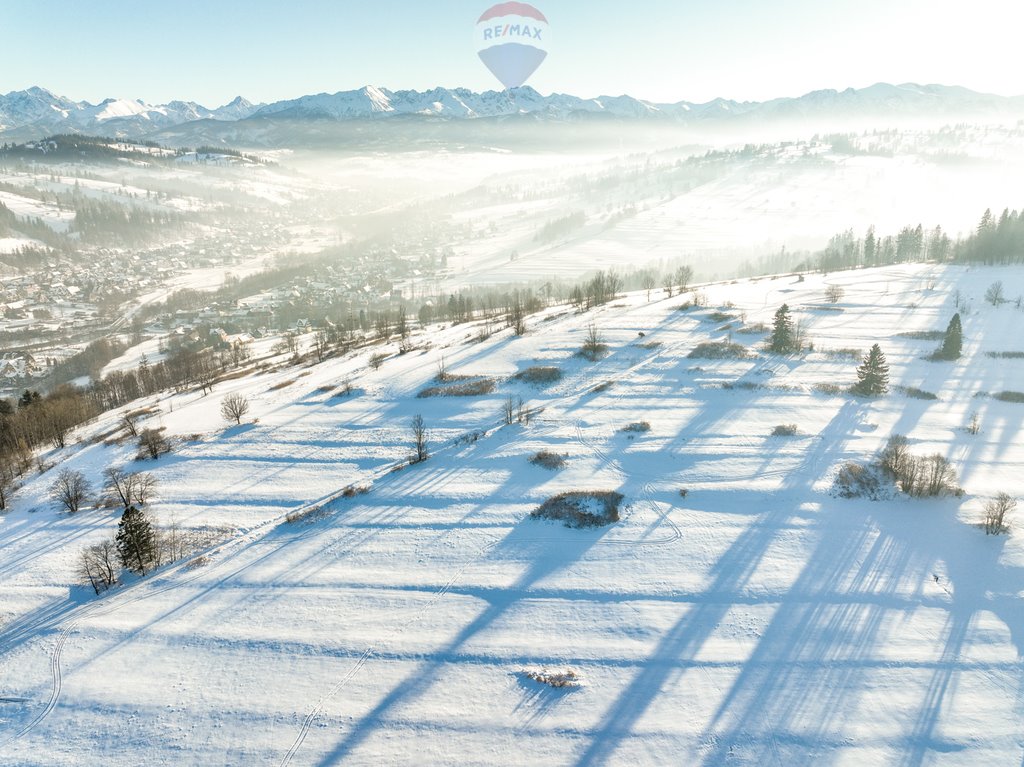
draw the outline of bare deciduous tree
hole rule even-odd
[[[603,336],[595,325],[591,324],[588,328],[586,337],[580,351],[581,356],[590,361],[597,361],[607,349]]]
[[[8,499],[14,487],[14,474],[8,464],[5,455],[4,459],[0,466],[0,511],[5,511],[7,508]]]
[[[241,419],[247,414],[250,408],[248,399],[242,395],[237,393],[232,393],[225,396],[222,401],[220,407],[220,412],[225,421],[233,421],[237,424],[241,424]]]
[[[513,395],[509,394],[503,402],[503,413],[504,423],[507,425],[511,425],[515,419],[515,401]]]
[[[118,467],[109,467],[104,471],[105,487],[109,492],[113,493],[124,508],[136,504],[140,505],[145,504],[154,492],[157,482],[156,478],[148,472],[128,473]]]
[[[985,504],[985,513],[984,528],[987,535],[998,535],[1008,531],[1009,527],[1005,517],[1017,507],[1017,501],[1007,493],[1001,492],[994,498]]]
[[[143,455],[147,456],[153,460],[157,460],[162,455],[171,451],[171,447],[169,442],[163,434],[162,429],[143,429],[139,436],[140,444]]]
[[[122,416],[121,422],[128,434],[133,437],[138,437],[137,420],[137,416],[131,413],[127,413]]]
[[[313,343],[313,350],[318,362],[323,362],[328,356],[330,348],[330,338],[328,333],[324,330],[319,330],[314,334]]]
[[[640,282],[641,287],[646,291],[647,300],[649,303],[651,291],[656,287],[657,281],[654,272],[650,270],[646,270],[641,273]]]
[[[675,281],[678,287],[678,291],[680,294],[686,291],[693,278],[694,272],[693,268],[688,265],[682,265],[677,268],[675,274]]]
[[[985,294],[985,300],[994,306],[998,306],[1005,302],[1005,295],[1002,281],[998,281],[989,286]]]
[[[425,461],[429,456],[427,449],[427,431],[423,417],[418,414],[413,419],[411,423],[411,428],[415,453],[414,462],[419,463]]]
[[[81,472],[65,469],[60,472],[50,488],[53,499],[64,509],[70,513],[77,513],[87,501],[91,491],[90,483]]]
[[[80,552],[78,567],[78,573],[79,577],[89,582],[97,595],[114,585],[117,581],[119,571],[117,550],[113,541],[108,539],[85,548]]]
[[[838,303],[843,299],[845,292],[841,286],[835,285],[829,285],[826,291],[826,297],[827,301],[834,304]]]

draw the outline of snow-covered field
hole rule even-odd
[[[134,464],[135,446],[92,440],[112,429],[114,414],[79,431],[80,442],[45,458],[84,471],[98,484],[103,467],[128,463],[158,476],[161,493],[150,509],[160,523],[221,530],[222,542],[205,553],[95,597],[72,576],[80,547],[111,534],[119,517],[112,509],[59,514],[44,495],[54,470],[28,480],[0,521],[0,763],[16,765],[747,764],[1020,764],[1024,750],[1021,698],[1024,679],[1024,551],[1016,518],[1007,537],[987,537],[978,528],[983,502],[1000,490],[1024,496],[1023,406],[976,395],[1021,387],[1024,360],[992,360],[986,352],[1023,351],[1017,308],[983,304],[985,288],[1001,279],[1011,299],[1024,292],[1024,270],[912,265],[796,279],[789,277],[707,286],[708,308],[678,312],[680,300],[634,294],[586,315],[558,307],[530,320],[530,334],[516,339],[506,330],[478,343],[474,326],[432,327],[416,339],[431,345],[367,369],[367,354],[220,384],[212,394],[165,397],[152,419],[181,440],[172,455]],[[839,463],[867,459],[895,432],[908,435],[915,453],[943,453],[957,467],[966,495],[937,501],[836,499],[829,490]],[[759,353],[747,360],[689,360],[697,342],[728,336],[716,311],[765,323],[783,301],[795,309],[817,350],[801,359],[766,356],[755,333],[731,336]],[[615,490],[625,495],[623,519],[604,529],[579,531],[527,518],[545,498],[565,490]],[[856,361],[825,352],[877,343],[888,355],[893,383],[936,392],[935,402],[895,393],[874,401],[819,393],[813,385],[851,383]],[[958,288],[969,301],[964,358],[955,364],[922,361],[935,344],[897,334],[946,327]],[[496,393],[474,398],[417,399],[435,375],[442,355],[450,372],[494,377]],[[430,430],[429,461],[391,472],[410,452],[409,421],[419,412]],[[235,390],[253,402],[248,424],[224,429],[217,412],[222,397]],[[510,392],[540,411],[529,425],[501,426],[502,402]],[[565,377],[546,388],[509,380],[532,364],[558,366]],[[578,688],[550,689],[525,674],[571,668],[583,680]],[[611,350],[596,364],[575,356],[593,322]],[[567,468],[552,473],[526,460],[542,448],[568,455]],[[287,524],[286,513],[323,502],[328,514],[308,524]],[[820,310],[830,283],[847,290],[837,310]],[[321,389],[347,379],[355,393],[337,399]],[[796,438],[770,437],[774,425],[797,423]],[[372,486],[366,496],[336,497],[352,483]],[[628,435],[620,429],[643,419],[652,430]],[[973,437],[963,429],[976,411],[982,431]]]

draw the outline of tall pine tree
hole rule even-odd
[[[853,393],[865,396],[875,396],[884,394],[888,391],[889,379],[889,369],[879,344],[874,344],[857,371],[858,381],[852,388]]]
[[[115,538],[116,549],[123,566],[142,575],[146,574],[156,560],[157,550],[156,536],[146,514],[134,506],[128,506],[122,515]]]
[[[794,327],[789,308],[787,304],[783,304],[774,315],[773,330],[769,342],[769,348],[772,352],[784,354],[796,351],[796,340]]]
[[[942,344],[936,356],[941,359],[946,360],[955,360],[960,358],[962,352],[963,332],[960,314],[956,313],[950,321],[947,327]]]

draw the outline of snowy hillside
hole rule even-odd
[[[277,367],[218,385],[211,394],[183,393],[135,403],[176,445],[157,461],[140,461],[115,412],[78,430],[67,447],[39,458],[84,472],[95,486],[108,465],[150,471],[160,483],[148,510],[161,525],[204,536],[205,549],[97,597],[73,575],[81,547],[112,536],[120,514],[112,507],[60,513],[45,496],[56,469],[28,477],[0,521],[0,762],[19,765],[380,764],[625,765],[1020,764],[1024,749],[1020,704],[1024,642],[1024,521],[1014,516],[1008,536],[987,536],[978,528],[984,502],[1000,491],[1024,495],[1023,405],[990,396],[1021,388],[1024,360],[990,355],[1023,352],[1018,307],[983,302],[988,285],[1000,279],[1011,301],[1024,292],[1023,270],[909,265],[798,278],[791,276],[704,286],[706,306],[680,310],[686,296],[631,294],[585,314],[558,305],[530,318],[523,338],[467,324],[418,330],[406,355],[391,345],[379,370],[366,365],[372,349],[306,367]],[[833,478],[846,461],[869,461],[893,433],[906,434],[914,454],[942,453],[955,467],[964,496],[915,501],[893,492],[883,501],[836,498]],[[616,491],[624,498],[619,522],[581,531],[529,518],[542,501],[566,491]],[[766,354],[761,327],[785,301],[815,346],[803,356]],[[893,392],[874,400],[845,395],[862,352],[877,341],[889,359]],[[960,299],[965,353],[958,362],[927,362],[936,344],[919,334],[945,328]],[[409,421],[419,413],[427,422],[429,460],[399,469],[411,453]],[[417,397],[424,388],[490,380],[494,390],[470,397]],[[728,340],[746,347],[744,359],[690,358],[699,343]],[[245,394],[252,407],[241,425],[224,428],[218,408],[231,393]],[[507,395],[521,398],[534,415],[527,424],[503,424]],[[596,363],[577,355],[592,325],[609,348]],[[531,367],[556,367],[559,379],[534,386],[515,377]],[[542,449],[566,457],[556,472],[529,462]],[[554,688],[534,678],[562,671],[577,675],[573,686]],[[838,303],[826,303],[827,286],[844,288]],[[796,424],[795,436],[771,436],[781,424]],[[977,413],[979,432],[965,430]]]

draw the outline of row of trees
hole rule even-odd
[[[827,247],[798,266],[797,270],[817,269],[825,272],[867,266],[876,266],[910,262],[924,259],[954,263],[1012,264],[1024,262],[1024,212],[1006,209],[997,217],[991,210],[986,210],[974,231],[964,237],[952,239],[940,226],[928,231],[920,225],[903,227],[896,235],[882,236],[871,226],[863,237],[859,237],[851,230],[832,236]]]

